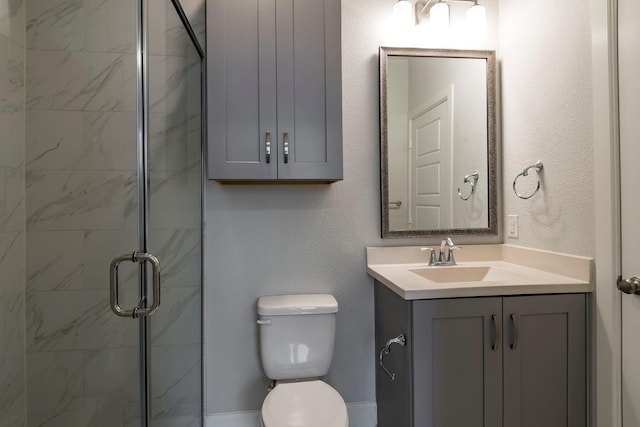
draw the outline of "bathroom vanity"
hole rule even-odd
[[[586,426],[587,408],[587,323],[586,319],[587,295],[591,290],[592,259],[502,245],[468,245],[456,255],[460,261],[454,266],[428,266],[426,255],[419,247],[391,248],[367,248],[368,273],[375,279],[376,348],[379,352],[376,379],[379,427],[520,426],[579,427]]]

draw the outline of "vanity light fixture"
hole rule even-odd
[[[406,28],[411,26],[414,20],[413,15],[413,8],[412,3],[408,0],[398,0],[393,8],[393,19],[396,25],[400,28]]]
[[[445,30],[449,28],[449,7],[447,3],[443,2],[438,2],[431,7],[429,14],[430,23],[435,30],[440,31]]]
[[[415,24],[420,25],[428,15],[431,26],[438,30],[449,28],[449,3],[454,1],[459,2],[468,2],[473,4],[467,12],[467,27],[476,34],[483,34],[486,30],[486,8],[482,5],[478,4],[478,0],[440,0],[436,2],[433,0],[427,0],[426,2],[418,1],[415,5]],[[395,14],[395,5],[394,7],[394,16]]]
[[[478,4],[476,0],[475,4],[467,11],[467,15],[466,17],[468,26],[471,31],[478,35],[484,35],[486,31],[486,8],[482,5]]]

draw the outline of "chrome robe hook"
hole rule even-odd
[[[532,197],[539,191],[541,184],[539,178],[538,181],[537,186],[533,193],[527,196],[521,194],[517,192],[516,186],[517,180],[522,176],[527,177],[530,169],[534,168],[538,174],[543,168],[543,164],[541,161],[537,161],[534,165],[529,166],[523,170],[524,171],[516,176],[513,182],[513,190],[517,197],[524,199],[528,199]]]

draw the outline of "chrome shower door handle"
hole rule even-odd
[[[160,307],[160,264],[158,258],[151,254],[147,253],[132,252],[134,253],[120,255],[112,260],[110,267],[110,305],[113,312],[117,315],[121,317],[137,318],[141,316],[150,316]],[[137,306],[130,310],[123,309],[120,305],[119,300],[119,289],[118,270],[120,263],[126,261],[142,264],[149,262],[152,267],[152,305],[146,308],[141,300]]]

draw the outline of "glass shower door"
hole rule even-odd
[[[148,2],[148,72],[149,204],[147,249],[162,260],[162,306],[149,320],[148,345],[150,370],[149,397],[150,427],[169,426],[173,427],[200,426],[202,422],[202,359],[201,307],[202,295],[202,119],[201,56],[170,0],[166,0]]]
[[[92,427],[135,426],[140,413],[139,322],[114,316],[109,307],[109,261],[115,255],[138,249],[139,228],[136,149],[136,50],[137,2],[112,0],[77,2],[65,9],[60,2],[25,1],[29,16],[26,58],[28,64],[25,94],[27,108],[25,180],[27,244],[26,259],[26,333],[27,427]],[[140,284],[137,264],[128,263],[119,269],[123,306],[136,303]]]
[[[201,54],[183,23],[173,1],[164,0],[157,2],[144,1],[142,26],[139,36],[142,43],[138,72],[140,80],[138,98],[139,143],[138,148],[140,224],[139,251],[147,255],[147,262],[141,265],[141,284],[137,311],[148,314],[140,318],[140,396],[141,410],[135,422],[145,426],[199,426],[202,422],[201,298],[202,268],[202,183]]]
[[[202,186],[201,51],[181,19],[185,15],[176,1],[156,1],[140,0],[141,20],[138,27],[137,82],[138,160],[138,204],[139,230],[137,252],[116,257],[111,266],[111,309],[121,317],[139,318],[139,412],[129,417],[131,425],[152,426],[198,426],[202,424],[201,296],[202,270]],[[138,265],[139,287],[128,288],[132,296],[128,305],[120,304],[119,265],[128,261]]]
[[[26,266],[25,331],[27,402],[27,427],[176,427],[201,425],[201,191],[201,52],[191,40],[174,3],[168,0],[97,0],[73,2],[73,7],[62,8],[61,2],[29,0],[25,3],[31,17],[27,28],[25,204],[26,228]],[[110,308],[109,261],[115,256],[136,251],[153,253],[160,262],[160,307],[151,317],[139,317],[154,301],[152,294],[153,272],[148,263],[122,261],[118,268],[119,302],[126,311],[138,307],[137,318],[115,316]],[[137,39],[144,49],[137,50]]]

